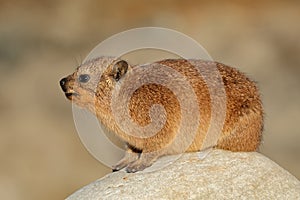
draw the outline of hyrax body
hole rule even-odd
[[[147,74],[139,75],[148,66],[130,66],[126,61],[110,57],[100,57],[85,63],[78,67],[74,73],[61,80],[60,84],[67,98],[80,107],[87,109],[96,115],[100,122],[109,130],[114,133],[127,144],[127,152],[125,156],[112,170],[119,170],[126,167],[127,172],[135,172],[143,169],[153,164],[156,159],[162,155],[179,153],[183,151],[187,152],[200,151],[211,123],[211,117],[212,113],[210,91],[207,84],[195,66],[200,66],[205,71],[201,72],[209,74],[210,67],[215,66],[219,73],[223,82],[226,96],[225,108],[226,112],[225,120],[221,122],[222,130],[217,139],[216,148],[234,151],[255,151],[259,146],[261,140],[263,125],[263,110],[258,89],[254,82],[237,70],[223,64],[215,62],[198,60],[170,59],[159,61],[150,65],[162,65],[177,71],[189,82],[196,96],[196,103],[199,107],[199,125],[191,143],[187,148],[180,147],[180,143],[174,148],[168,148],[178,133],[182,113],[180,109],[180,103],[174,93],[169,89],[160,84],[151,83],[143,85],[137,89],[131,95],[128,107],[130,116],[133,122],[142,127],[145,126],[151,122],[149,115],[152,105],[159,104],[164,107],[166,117],[164,125],[156,134],[149,137],[137,137],[138,133],[131,134],[126,132],[118,126],[113,113],[112,105],[120,108],[127,105],[117,104],[112,104],[112,100],[113,90],[120,88],[125,81],[131,82],[128,84],[134,84],[140,80],[147,78]],[[183,137],[189,138],[191,133],[184,133]],[[157,79],[164,78],[158,75]],[[189,101],[188,97],[185,101]]]

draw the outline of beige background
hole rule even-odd
[[[0,1],[0,163],[0,199],[63,199],[79,188],[109,173],[110,169],[102,165],[89,154],[81,143],[76,132],[72,116],[71,104],[66,100],[58,85],[60,78],[72,72],[79,63],[95,45],[114,34],[132,28],[144,26],[160,26],[174,29],[189,35],[203,45],[215,60],[237,67],[259,82],[266,111],[264,139],[261,151],[300,179],[300,134],[299,129],[300,103],[300,55],[300,11],[300,4],[295,1],[264,1],[241,1],[226,2],[218,1],[153,1],[77,1],[49,1]]]

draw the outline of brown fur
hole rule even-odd
[[[200,151],[211,121],[211,100],[208,86],[202,76],[209,73],[209,67],[216,66],[221,76],[224,86],[226,94],[226,113],[225,120],[222,131],[219,136],[216,148],[234,151],[255,151],[259,146],[261,139],[263,124],[263,110],[258,89],[254,82],[237,70],[223,64],[215,62],[196,60],[192,61],[201,67],[201,75],[192,63],[187,60],[181,59],[170,59],[157,62],[151,65],[162,65],[167,66],[183,75],[192,87],[196,95],[200,113],[200,122],[196,134],[188,148],[183,148],[184,140],[188,140],[190,133],[184,133],[185,138],[180,138],[179,142],[172,143],[177,134],[182,118],[180,108],[180,104],[174,93],[169,89],[162,85],[153,83],[144,85],[134,91],[129,102],[129,113],[132,120],[140,126],[145,126],[151,122],[149,114],[152,104],[159,104],[163,106],[165,110],[165,123],[162,129],[156,134],[150,137],[136,137],[125,132],[119,127],[114,118],[111,107],[112,91],[120,86],[120,84],[135,85],[139,80],[147,79],[147,75],[141,74],[137,71],[148,66],[129,66],[126,62],[110,57],[101,57],[85,63],[81,66],[71,75],[64,79],[63,89],[69,99],[79,106],[87,109],[94,113],[102,124],[116,135],[127,144],[127,155],[112,169],[119,170],[125,167],[129,173],[141,170],[153,164],[156,159],[163,155],[180,153],[183,151],[189,152]],[[77,80],[80,74],[90,74],[90,80],[86,83],[81,83]],[[121,102],[115,107],[121,111],[124,106]],[[192,101],[187,96],[186,101]],[[195,113],[191,110],[191,116]],[[158,76],[157,80],[163,77]],[[180,90],[183,94],[186,91]],[[176,77],[174,81],[176,86]],[[139,77],[139,79],[132,77]]]

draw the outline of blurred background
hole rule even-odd
[[[64,96],[58,84],[59,79],[71,73],[75,68],[97,44],[112,35],[128,29],[146,26],[156,26],[174,29],[188,35],[204,46],[215,60],[234,66],[245,72],[257,81],[261,90],[266,114],[264,140],[260,151],[300,179],[300,133],[299,129],[300,109],[300,25],[300,1],[190,1],[160,0],[144,1],[135,0],[129,1],[59,1],[53,0],[33,1],[0,0],[0,167],[0,199],[63,199],[81,187],[109,173],[110,169],[101,164],[90,155],[80,141],[74,125],[71,105]]]

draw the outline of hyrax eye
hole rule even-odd
[[[84,83],[88,82],[90,80],[90,76],[87,74],[84,74],[80,75],[78,79],[80,81],[78,82]]]

